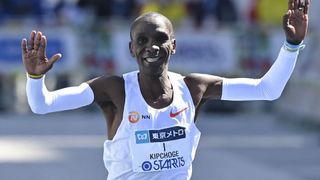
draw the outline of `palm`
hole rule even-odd
[[[30,71],[30,74],[45,74],[48,69],[49,69],[48,60],[46,56],[40,55],[38,54],[40,53],[34,50],[32,50],[26,53],[23,53],[23,57],[27,70],[28,74]]]
[[[46,57],[46,40],[45,36],[43,36],[41,32],[36,33],[35,31],[32,31],[30,37],[30,41],[29,48],[27,48],[27,42],[24,38],[22,41],[22,57],[25,68],[28,74],[36,75],[40,75],[44,74],[51,69],[52,66],[54,62],[61,58],[61,55],[59,54],[54,55],[50,60]]]

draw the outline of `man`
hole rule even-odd
[[[283,19],[283,26],[286,36],[286,41],[281,49],[277,59],[269,71],[260,79],[237,78],[233,79],[204,74],[191,74],[184,77],[168,71],[168,67],[170,56],[175,53],[176,47],[172,26],[169,20],[161,14],[155,13],[143,14],[134,21],[131,27],[129,48],[132,56],[136,58],[140,71],[131,72],[122,76],[98,77],[75,87],[70,87],[50,92],[46,88],[44,81],[44,76],[56,61],[61,58],[61,54],[56,54],[50,60],[45,56],[46,38],[41,32],[32,31],[28,47],[26,38],[22,40],[23,63],[27,72],[27,94],[29,104],[33,112],[41,114],[78,108],[96,102],[100,107],[106,118],[108,139],[104,145],[104,160],[106,168],[109,172],[108,179],[190,179],[192,171],[191,166],[200,137],[200,133],[194,124],[195,115],[203,100],[211,99],[232,100],[273,100],[279,97],[293,70],[299,51],[302,47],[302,42],[307,32],[309,0],[304,3],[296,0],[288,0],[288,10]]]

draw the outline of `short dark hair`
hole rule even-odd
[[[149,12],[145,13],[137,17],[132,23],[130,29],[130,37],[132,41],[132,33],[136,25],[140,22],[148,18],[159,17],[161,17],[162,18],[169,29],[170,31],[170,38],[173,39],[174,37],[173,26],[170,20],[165,16],[159,13],[155,12]]]

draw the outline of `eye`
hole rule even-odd
[[[140,45],[144,45],[143,44],[147,43],[148,39],[147,38],[142,36],[143,37],[138,37],[137,39],[137,43]]]
[[[157,42],[161,44],[162,44],[169,40],[169,37],[165,34],[159,34],[156,39]]]

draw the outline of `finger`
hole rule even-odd
[[[294,9],[298,9],[299,7],[298,8],[299,2],[301,0],[294,0]]]
[[[302,12],[303,12],[305,8],[305,5],[304,0],[299,0],[298,5],[298,10]]]
[[[27,45],[27,41],[24,37],[21,42],[21,47],[23,55],[27,53],[28,52]]]
[[[305,5],[304,10],[304,14],[308,14],[310,2],[310,0],[305,0],[305,2],[304,7]]]
[[[36,32],[34,29],[32,32],[31,30],[30,37],[30,41],[28,49],[29,47],[29,50],[32,50],[34,47],[34,41],[36,33]]]
[[[283,21],[285,24],[288,23],[290,15],[291,15],[291,10],[286,11],[288,12],[283,16]]]
[[[290,23],[289,22],[289,18],[291,15],[291,10],[286,11],[288,12],[283,16],[283,27],[286,31]]]
[[[40,46],[40,45],[42,34],[39,30],[39,32],[37,32],[34,42],[34,50],[38,50]]]
[[[47,41],[45,36],[42,36],[40,42],[39,52],[38,50],[40,57],[44,57],[46,54],[46,49]]]
[[[288,0],[288,10],[290,10],[294,9],[294,0]]]
[[[62,55],[63,54],[58,53],[54,55],[53,55],[50,59],[48,63],[49,63],[49,66],[51,66],[57,61],[60,59],[61,59]]]

